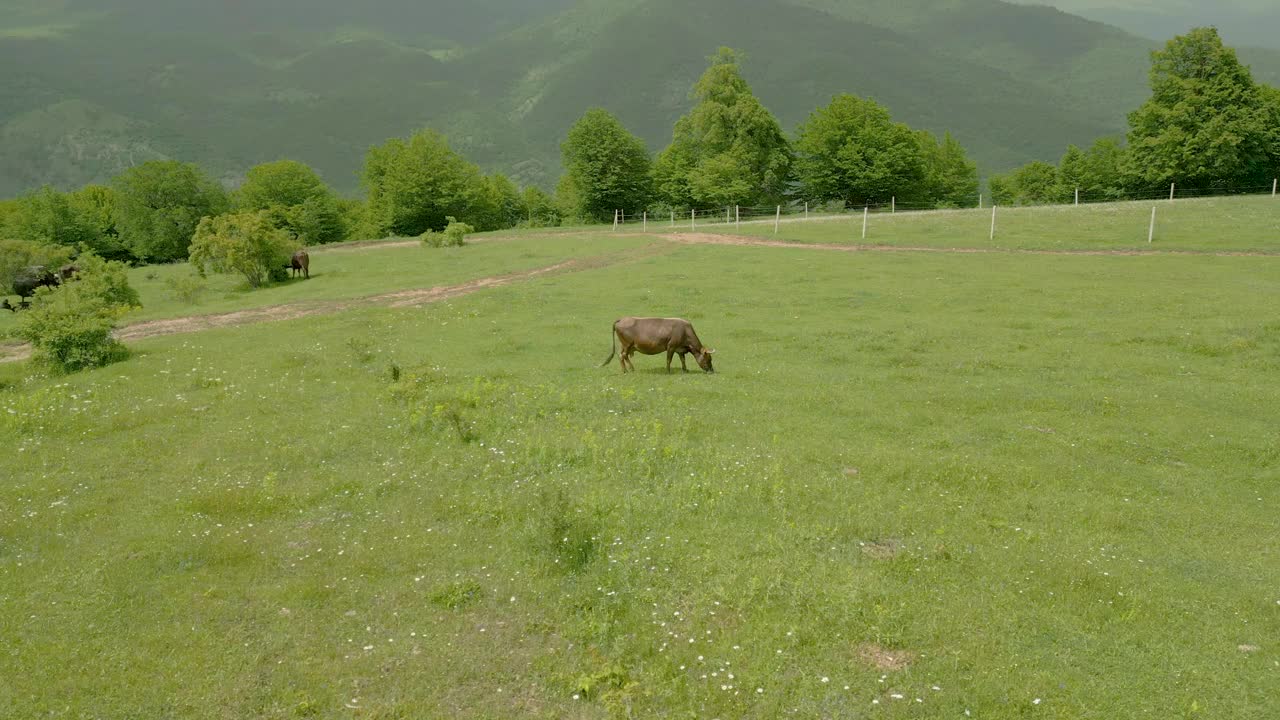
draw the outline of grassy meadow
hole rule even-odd
[[[449,282],[649,243],[655,251],[411,309],[376,308],[133,342],[129,360],[95,371],[53,378],[26,362],[0,367],[0,679],[0,714],[16,718],[641,718],[1265,718],[1280,715],[1280,543],[1275,509],[1280,501],[1279,260],[1259,257],[800,252],[785,248],[680,245],[601,234],[467,246],[429,281]],[[666,374],[661,357],[637,356],[634,375],[603,367],[613,319],[628,314],[687,316],[716,353],[717,374]],[[366,292],[364,274],[401,279],[400,267],[440,252],[406,247],[320,256],[313,280],[263,292]],[[1242,246],[1275,240],[1249,232],[1235,238]]]
[[[698,224],[697,232],[734,234],[801,243],[828,243],[939,248],[973,248],[1080,251],[1105,250],[1227,252],[1280,252],[1280,199],[1264,196],[1197,199],[1062,206],[997,208],[995,240],[991,240],[991,208],[898,213],[874,212],[869,216],[867,239],[862,240],[862,213],[805,221],[795,216],[784,217],[775,236],[773,216],[738,225],[723,222]],[[1157,211],[1155,239],[1147,243],[1153,206]],[[669,223],[661,222],[650,228],[659,232],[672,232]],[[688,217],[676,225],[675,232],[689,232]]]

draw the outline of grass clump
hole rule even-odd
[[[447,218],[448,224],[444,230],[440,232],[428,230],[419,236],[424,245],[434,248],[449,247],[461,247],[466,244],[465,240],[467,236],[476,232],[474,227],[468,224],[460,222],[451,216]]]

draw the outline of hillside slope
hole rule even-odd
[[[837,92],[874,96],[907,122],[936,131],[953,130],[986,171],[1002,170],[1035,158],[1055,158],[1065,145],[1123,131],[1124,116],[1143,99],[1149,41],[1055,10],[987,0],[705,0],[692,4],[663,0],[494,0],[465,4],[379,0],[361,5],[319,0],[300,15],[284,0],[215,8],[195,1],[124,0],[108,12],[85,0],[0,0],[0,65],[14,70],[0,74],[0,197],[20,193],[45,182],[66,188],[104,179],[142,158],[171,157],[198,162],[229,183],[254,164],[283,157],[303,159],[344,192],[355,191],[361,160],[368,146],[428,124],[448,134],[454,146],[487,169],[508,172],[519,182],[552,185],[558,172],[559,143],[571,122],[592,105],[613,110],[656,151],[669,141],[672,123],[691,106],[688,90],[717,46],[726,44],[746,52],[745,75],[788,130]],[[1280,69],[1280,55],[1262,51],[1244,56],[1268,80]]]

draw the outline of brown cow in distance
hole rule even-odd
[[[304,250],[299,250],[292,254],[290,263],[291,277],[296,277],[297,273],[301,272],[305,279],[309,279],[309,254]]]
[[[602,366],[607,366],[618,352],[618,342],[622,347],[619,357],[623,372],[635,369],[630,356],[636,351],[649,356],[666,352],[666,370],[670,372],[673,355],[679,354],[683,371],[688,372],[685,362],[685,354],[692,353],[699,366],[706,372],[713,373],[712,355],[715,351],[702,345],[692,325],[687,320],[676,318],[645,318],[628,317],[617,320],[613,325],[613,350]]]

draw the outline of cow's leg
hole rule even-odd
[[[666,368],[669,374],[672,370],[671,365],[675,350],[668,350],[666,354]]]
[[[686,352],[680,352],[679,355],[681,361],[682,371],[686,373],[688,372],[686,361]]]

